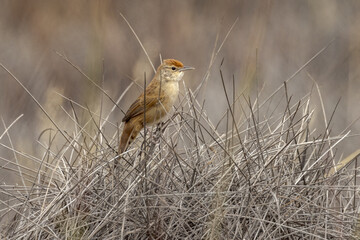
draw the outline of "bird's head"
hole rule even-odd
[[[159,67],[157,71],[160,77],[163,81],[180,81],[184,75],[184,71],[191,70],[195,69],[193,67],[185,66],[179,61],[174,59],[167,59],[163,61],[163,62]]]

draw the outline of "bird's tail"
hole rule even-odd
[[[138,134],[142,128],[142,124],[141,123],[137,123],[133,121],[130,120],[129,122],[126,122],[120,139],[120,144],[118,150],[118,154],[120,154],[124,152],[127,148],[135,139]]]

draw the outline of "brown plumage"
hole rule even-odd
[[[185,72],[183,71],[195,69],[193,68],[184,66],[180,61],[173,59],[167,59],[159,66],[155,75],[145,91],[146,98],[145,101],[145,117],[146,125],[150,125],[161,121],[171,109],[179,93],[179,82],[182,78]],[[122,121],[125,122],[119,145],[118,152],[120,154],[124,152],[127,148],[135,139],[138,134],[144,126],[144,93],[142,93],[129,108]]]

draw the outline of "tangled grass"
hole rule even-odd
[[[330,136],[330,130],[327,123],[323,133],[319,133],[310,126],[314,111],[311,107],[311,94],[296,102],[292,101],[286,84],[275,94],[260,103],[259,97],[252,101],[242,95],[230,98],[221,74],[224,95],[229,103],[220,122],[215,125],[207,116],[203,103],[199,103],[191,90],[186,90],[172,116],[168,121],[156,127],[148,127],[128,151],[117,157],[116,150],[119,139],[119,127],[107,120],[114,108],[105,116],[97,115],[86,108],[70,100],[73,109],[65,114],[74,122],[74,132],[69,134],[59,129],[43,132],[41,139],[48,135],[47,141],[38,141],[43,153],[41,158],[26,155],[10,146],[4,146],[34,162],[38,169],[29,174],[23,165],[12,162],[14,169],[24,184],[15,186],[4,184],[0,186],[1,193],[8,197],[8,201],[2,201],[6,206],[1,212],[2,227],[1,236],[7,239],[346,239],[355,236],[359,208],[356,180],[357,165],[353,172],[345,168],[337,169],[333,167],[338,160],[335,155],[336,145],[348,135]],[[78,111],[88,111],[91,116],[83,126],[77,119]],[[88,124],[93,124],[97,130],[93,135],[85,129]],[[61,149],[53,144],[57,138],[64,139]],[[355,155],[351,160],[357,163]],[[113,132],[112,137],[106,132]]]

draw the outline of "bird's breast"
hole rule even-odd
[[[163,101],[162,103],[169,111],[171,108],[174,104],[178,96],[179,90],[179,86],[178,82],[174,81],[168,81],[170,82],[166,82],[163,87],[163,91],[165,96]]]

